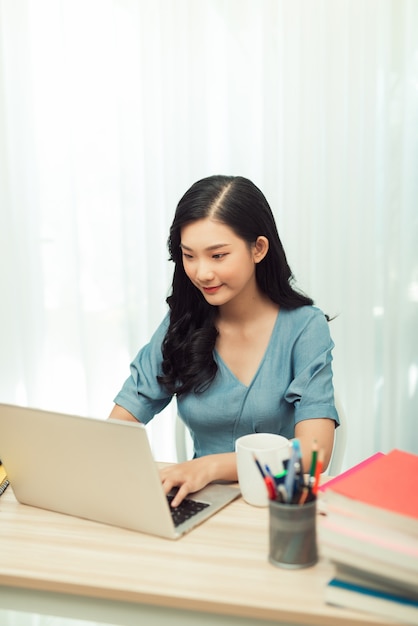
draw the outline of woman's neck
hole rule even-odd
[[[261,319],[266,315],[277,314],[279,310],[279,305],[273,302],[267,295],[260,291],[256,291],[252,297],[241,301],[235,300],[219,307],[217,317],[219,323],[224,324],[238,324],[242,325],[251,324]]]

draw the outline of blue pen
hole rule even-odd
[[[274,479],[268,473],[266,474],[263,470],[260,463],[257,458],[255,454],[252,455],[262,477],[267,489],[269,500],[276,500],[277,496],[276,486]]]
[[[290,459],[288,464],[287,473],[284,484],[286,490],[287,496],[287,502],[290,503],[292,499],[294,491],[294,487],[296,475],[296,464],[299,464],[298,454],[298,450],[300,450],[299,441],[294,439],[292,442],[292,451]],[[295,445],[296,440],[297,444]]]
[[[297,460],[299,464],[300,468],[300,472],[303,476],[302,454],[300,445],[300,441],[297,439],[295,439],[293,443],[297,453]]]
[[[265,471],[268,478],[269,476],[271,487],[271,491],[274,492],[274,499],[277,500],[278,494],[277,487],[277,483],[275,477],[270,468],[268,464],[265,464]]]
[[[294,441],[294,446],[296,450],[297,454],[297,463],[298,485],[298,491],[302,490],[304,486],[304,475],[302,459],[302,453],[301,449],[300,442],[297,438]]]
[[[274,476],[268,464],[265,464],[265,469],[266,473],[272,477],[274,480]]]

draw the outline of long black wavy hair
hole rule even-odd
[[[269,242],[269,249],[264,259],[256,265],[256,279],[260,289],[268,295],[271,300],[285,309],[293,309],[306,305],[312,305],[313,301],[292,286],[293,276],[280,240],[272,211],[263,193],[249,180],[243,177],[215,175],[197,181],[182,197],[177,206],[168,241],[170,259],[175,263],[171,293],[167,300],[170,311],[170,321],[162,347],[163,358],[162,373],[157,379],[171,393],[179,395],[188,392],[203,392],[214,379],[218,368],[212,355],[218,333],[215,324],[217,307],[209,304],[187,276],[184,270],[180,245],[182,228],[192,222],[209,217],[223,223],[231,228],[235,234],[250,245],[255,243],[259,236],[265,236]]]

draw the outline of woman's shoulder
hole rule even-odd
[[[314,305],[306,305],[293,309],[281,309],[281,314],[290,321],[301,323],[306,323],[311,321],[315,319],[327,321],[325,314],[320,308]]]
[[[152,335],[152,339],[163,336],[165,335],[169,326],[170,320],[170,314],[171,313],[167,312],[160,321],[158,325],[155,329]]]
[[[151,349],[157,346],[161,346],[168,329],[169,325],[169,313],[166,313],[163,317],[151,332],[147,341],[143,346],[142,351]]]
[[[288,310],[281,310],[282,317],[280,330],[281,336],[286,341],[291,344],[298,342],[309,343],[309,345],[316,345],[327,346],[332,345],[332,343],[328,321],[326,315],[319,307],[312,305],[306,305],[296,309]]]

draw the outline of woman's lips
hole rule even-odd
[[[203,287],[203,289],[204,293],[210,295],[214,294],[218,292],[222,285],[216,285],[218,286],[208,287]]]

